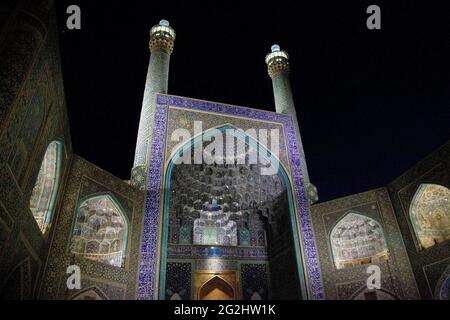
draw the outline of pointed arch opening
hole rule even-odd
[[[50,143],[47,148],[43,159],[40,168],[30,199],[30,209],[42,233],[45,234],[50,227],[60,180],[61,162],[61,152],[62,147],[61,142],[55,140]]]
[[[80,202],[77,211],[75,223],[73,228],[72,237],[70,248],[71,253],[84,258],[118,267],[123,267],[125,262],[128,234],[128,220],[122,208],[111,194],[103,194],[90,197]]]
[[[263,248],[268,252],[265,258],[271,266],[271,291],[274,298],[294,297],[300,299],[307,299],[308,295],[306,285],[299,231],[293,196],[293,188],[287,172],[276,156],[251,136],[229,124],[209,129],[194,137],[173,151],[165,169],[164,186],[162,241],[160,261],[159,299],[164,299],[167,278],[166,271],[168,248],[173,252],[188,244],[192,247],[208,246],[202,249],[220,252],[236,247],[256,247]],[[236,141],[243,142],[244,148],[242,152],[263,157],[265,163],[251,164],[247,161],[243,164],[230,164],[224,159],[224,163],[180,164],[177,160],[185,157],[185,153],[195,149],[197,144],[209,143],[217,130],[224,134],[231,134]],[[261,174],[261,165],[276,167],[277,171],[271,175]],[[288,273],[290,281],[286,282],[284,278]],[[242,157],[236,149],[235,157]],[[290,261],[283,265],[278,261]],[[280,251],[281,247],[290,249]],[[209,147],[204,145],[202,151]]]
[[[421,184],[417,190],[412,200],[409,212],[410,221],[413,227],[420,248],[425,249],[433,246],[436,244],[450,239],[450,190],[442,185],[432,184]]]
[[[355,212],[349,212],[340,220],[335,225],[330,234],[330,241],[332,250],[333,258],[336,269],[338,269],[377,262],[388,259],[388,250],[381,225],[375,220],[371,218]]]

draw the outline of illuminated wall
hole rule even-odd
[[[450,264],[449,264],[444,271],[440,277],[437,283],[435,291],[435,299],[440,300],[450,300]]]

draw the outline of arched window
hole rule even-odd
[[[381,261],[388,258],[388,250],[386,245],[382,228],[378,222],[368,217],[356,213],[350,212],[343,217],[335,226],[332,230],[330,236],[330,241],[335,265],[337,269]]]
[[[115,200],[107,194],[90,198],[81,202],[78,208],[71,244],[71,252],[84,258],[97,261],[119,267],[123,266],[126,250],[128,227],[127,220],[122,210]]]
[[[58,141],[53,141],[48,146],[44,156],[30,200],[30,208],[37,223],[40,229],[43,234],[47,231],[51,223],[51,219],[57,195],[60,177],[61,155],[61,143]]]
[[[426,248],[430,247],[437,243],[450,239],[450,190],[444,186],[433,184],[422,184],[419,187],[414,197],[410,207],[410,219],[417,238],[421,247]]]

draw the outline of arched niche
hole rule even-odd
[[[331,232],[329,241],[331,245],[335,267],[338,269],[359,265],[372,263],[388,259],[388,250],[381,225],[375,220],[371,218],[355,212],[348,212],[341,220],[337,222]]]
[[[202,286],[199,291],[199,300],[231,300],[235,299],[235,293],[233,287],[224,280],[217,276],[215,276],[204,284]]]
[[[77,293],[68,300],[109,300],[107,297],[99,288],[95,287],[89,287]]]
[[[410,205],[409,215],[412,226],[419,244],[421,248],[425,249],[444,241],[450,239],[450,190],[442,185],[432,184],[421,184],[417,190]]]
[[[126,253],[128,233],[128,221],[123,210],[114,197],[108,194],[103,194],[90,197],[80,202],[78,207],[75,221],[72,233],[71,245],[70,249],[73,254],[87,259],[96,261],[118,267],[123,267],[125,259]]]
[[[7,276],[6,282],[1,290],[0,297],[1,300],[26,300],[31,299],[32,288],[31,275],[31,270],[30,259],[26,258],[13,268],[12,272]]]
[[[45,234],[51,224],[51,220],[57,195],[61,172],[61,153],[62,149],[61,142],[57,141],[52,141],[48,146],[41,164],[40,168],[30,199],[30,209],[42,233]]]

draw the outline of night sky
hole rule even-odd
[[[275,42],[290,54],[291,82],[311,180],[318,188],[321,201],[365,191],[386,185],[450,138],[450,3],[446,1],[395,1],[396,5],[378,1],[329,1],[310,1],[306,5],[295,2],[229,1],[179,1],[73,1],[57,1],[63,74],[74,152],[122,179],[128,179],[133,162],[138,126],[149,56],[149,29],[163,18],[169,20],[177,35],[170,66],[169,93],[184,96],[275,111],[272,89],[264,58]],[[71,4],[79,4],[82,14],[82,30],[67,30],[66,25],[66,7]],[[382,30],[368,30],[366,26],[366,9],[371,3],[381,6]]]

